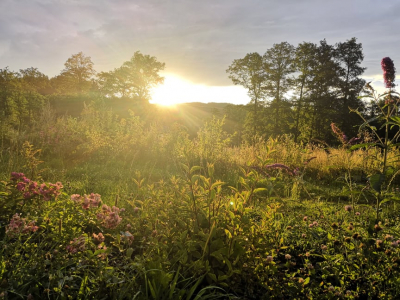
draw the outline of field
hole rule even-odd
[[[295,143],[290,135],[266,139],[260,138],[250,143],[233,143],[236,137],[227,132],[224,118],[213,109],[202,109],[203,116],[192,105],[185,108],[198,117],[196,124],[185,123],[178,107],[178,112],[147,108],[148,114],[126,113],[118,116],[103,104],[92,103],[75,115],[60,115],[50,106],[44,109],[28,131],[2,131],[0,205],[0,298],[11,299],[307,299],[396,299],[400,297],[399,260],[400,235],[398,205],[400,199],[398,150],[394,147],[384,151],[371,142],[361,147],[346,145],[331,147],[322,143]],[[378,175],[385,162],[385,176]]]

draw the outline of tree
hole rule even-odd
[[[37,68],[32,67],[30,68],[24,69],[20,69],[21,78],[26,88],[32,91],[34,91],[42,95],[48,95],[52,93],[52,91],[49,78],[44,74],[40,72]]]
[[[314,57],[315,63],[312,70],[313,75],[312,80],[308,82],[308,88],[310,89],[309,102],[309,113],[311,116],[309,127],[309,139],[318,138],[316,139],[327,140],[331,137],[329,129],[330,128],[330,124],[336,117],[338,113],[338,103],[337,99],[338,85],[341,67],[336,59],[334,48],[332,45],[327,44],[326,40],[321,40]]]
[[[317,45],[313,43],[303,42],[296,47],[295,54],[294,63],[296,71],[298,72],[298,76],[294,81],[294,88],[297,93],[298,97],[295,104],[295,115],[294,136],[294,140],[296,143],[300,133],[300,121],[302,118],[304,122],[305,112],[305,100],[310,91],[309,84],[313,78],[313,70],[315,69],[316,65],[315,57],[317,52]]]
[[[34,113],[38,111],[43,107],[45,100],[45,96],[51,93],[50,81],[47,76],[40,72],[39,72],[37,68],[30,67],[32,68],[22,69],[20,70],[21,78],[20,76],[23,91],[27,103],[28,119],[29,117],[28,124],[32,119]]]
[[[274,131],[275,134],[283,133],[286,128],[282,128],[282,124],[285,123],[282,109],[285,107],[290,107],[287,105],[283,105],[284,97],[285,93],[291,88],[292,81],[289,75],[295,71],[294,62],[295,50],[294,46],[286,42],[283,42],[278,44],[274,44],[272,48],[267,50],[263,57],[264,64],[263,65],[267,74],[266,81],[267,79],[267,88],[266,93],[272,100],[271,107],[274,111],[275,118]]]
[[[18,73],[11,71],[7,68],[3,69],[0,69],[0,124],[3,129],[4,124],[11,125],[19,129],[23,126],[24,120],[28,114],[27,106],[27,102],[21,82],[20,76]]]
[[[150,100],[150,92],[152,88],[164,82],[164,78],[158,74],[161,71],[165,69],[165,63],[158,62],[155,56],[143,55],[137,50],[129,61],[124,62],[122,66],[110,72],[103,72],[98,75],[101,92],[107,97],[116,97],[136,99],[137,100],[147,102]]]
[[[266,79],[267,73],[266,75],[263,59],[261,55],[255,52],[247,54],[244,58],[240,59],[235,59],[226,71],[229,75],[229,77],[235,85],[241,85],[248,90],[248,94],[251,99],[251,101],[254,105],[253,122],[253,132],[254,136],[257,134],[259,121],[258,115],[259,105],[260,102],[264,101],[266,94]]]
[[[349,107],[354,108],[363,107],[362,102],[357,97],[359,93],[363,88],[366,81],[358,77],[363,74],[366,69],[360,66],[364,58],[362,51],[362,43],[356,43],[357,39],[353,37],[353,38],[343,43],[336,44],[336,57],[340,64],[341,68],[339,86],[340,93],[339,97],[340,101],[340,110],[341,112],[340,117],[341,129],[349,134],[353,131],[354,123],[354,118],[349,118]]]
[[[90,57],[86,56],[81,52],[77,54],[72,55],[64,64],[65,67],[62,71],[59,77],[64,89],[66,88],[68,92],[76,92],[80,94],[90,89],[92,83],[90,79],[95,75],[95,71],[93,67],[93,63]]]

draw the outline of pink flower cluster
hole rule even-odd
[[[99,244],[100,243],[104,242],[105,238],[103,234],[100,232],[98,235],[94,233],[93,232],[93,236],[95,243]]]
[[[381,62],[381,66],[383,71],[383,75],[386,89],[387,88],[391,88],[395,87],[394,80],[395,82],[395,77],[396,69],[392,60],[388,57],[384,57]]]
[[[68,252],[74,254],[78,252],[79,251],[84,251],[86,248],[86,237],[83,235],[79,236],[81,237],[75,238],[71,241],[70,240],[70,245],[67,246],[66,249]]]
[[[27,224],[26,225],[26,220],[25,218],[21,218],[19,214],[15,214],[12,218],[9,225],[6,228],[6,233],[9,237],[13,237],[17,236],[22,233],[35,232],[37,231],[39,227],[35,225],[35,221],[31,221]]]
[[[102,222],[106,228],[110,229],[114,229],[115,228],[119,225],[122,220],[122,219],[119,215],[119,213],[124,211],[124,209],[119,209],[118,207],[114,206],[112,208],[104,204],[103,206],[102,204],[102,212],[98,214],[97,215],[97,219],[102,221]]]
[[[25,199],[30,199],[37,195],[41,195],[46,202],[52,198],[50,197],[56,197],[60,195],[60,189],[64,187],[60,181],[54,184],[50,183],[43,183],[39,186],[37,182],[29,179],[22,173],[12,172],[11,175],[11,180],[16,182],[16,188],[22,193]]]
[[[98,207],[101,201],[101,196],[98,194],[91,193],[90,195],[86,195],[82,196],[78,194],[75,194],[71,195],[71,200],[75,202],[76,203],[80,203],[83,209],[87,210],[88,209],[94,207]]]

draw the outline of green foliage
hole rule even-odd
[[[307,135],[314,138],[316,129],[327,135],[322,126],[332,115],[333,108],[318,106],[338,96],[333,88],[340,87],[340,95],[352,102],[353,90],[348,88],[359,81],[360,46],[352,40],[334,47],[322,41],[319,46],[304,43],[294,62],[301,71],[300,94],[294,116],[283,94],[288,73],[276,74],[271,61],[269,73],[283,90],[269,90],[275,95],[276,111],[285,112],[279,126],[287,127],[299,117],[295,135],[262,136],[274,132],[273,111],[260,106],[259,135],[251,135],[252,120],[247,107],[229,108],[226,117],[207,119],[194,137],[180,124],[173,124],[168,117],[146,105],[136,106],[122,117],[114,114],[107,104],[114,99],[94,97],[95,101],[84,103],[81,116],[59,116],[47,105],[32,120],[23,102],[29,92],[43,94],[49,80],[35,69],[21,70],[21,75],[3,69],[2,104],[11,108],[2,122],[0,205],[0,298],[97,299],[353,299],[396,299],[400,297],[399,273],[400,249],[400,232],[398,212],[400,167],[396,142],[398,131],[390,138],[388,132],[400,125],[397,99],[392,91],[375,101],[375,116],[365,120],[361,127],[375,132],[376,141],[363,132],[364,143],[353,147],[341,134],[342,147],[330,148],[326,144],[296,143]],[[137,52],[134,59],[124,65],[135,80],[145,73],[140,63],[146,57]],[[237,61],[231,74],[241,85],[248,74],[244,61]],[[337,53],[342,47],[353,49],[340,55],[352,59],[351,72],[343,74],[343,61],[336,65]],[[241,142],[237,135],[228,132],[230,122],[242,123],[247,116],[249,126],[238,126],[234,129],[248,134],[247,141]],[[274,45],[274,50],[286,48],[293,60],[290,44]],[[309,60],[300,61],[312,52],[316,64]],[[315,124],[309,131],[297,132],[308,124]],[[379,126],[386,129],[384,138],[376,131]],[[318,112],[317,118],[311,121],[311,112]]]
[[[99,75],[99,86],[102,94],[107,97],[113,97],[132,98],[141,102],[147,102],[150,98],[150,92],[151,88],[163,83],[164,78],[157,74],[165,68],[165,64],[157,61],[157,59],[149,55],[144,55],[138,51],[136,51],[130,60],[123,63],[123,65],[111,72],[101,72]]]

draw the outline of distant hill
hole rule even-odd
[[[76,117],[80,116],[85,105],[94,104],[98,110],[111,110],[117,115],[124,118],[129,117],[131,110],[145,121],[153,121],[158,120],[168,124],[179,123],[186,127],[191,135],[197,132],[204,122],[211,119],[214,114],[217,117],[224,117],[225,110],[229,103],[207,103],[195,102],[178,104],[170,107],[166,107],[153,104],[146,104],[144,105],[129,99],[104,99],[100,101],[98,99],[89,97],[58,97],[50,100],[51,107],[55,110],[58,117],[64,115]]]

